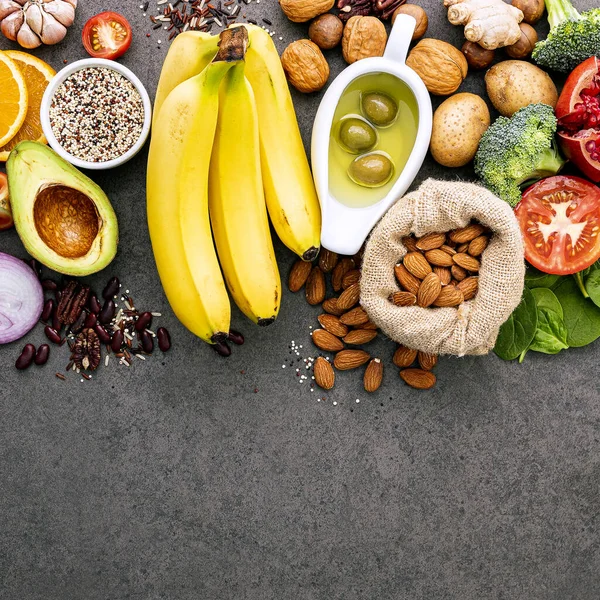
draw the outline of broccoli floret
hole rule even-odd
[[[548,12],[548,20],[551,28],[547,39],[537,43],[532,54],[533,59],[541,66],[557,71],[570,72],[579,64],[591,56],[600,56],[600,9],[596,8],[580,14],[574,7],[569,0],[545,0],[546,7]]]
[[[557,127],[557,121],[552,107],[544,104],[530,104],[516,112],[511,118],[499,117],[483,135],[474,161],[475,171],[485,186],[513,207],[521,200],[521,188],[542,178],[558,173],[565,163],[555,146],[554,137]]]

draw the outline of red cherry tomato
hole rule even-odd
[[[82,34],[82,38],[83,44],[86,50],[91,57],[113,60],[121,56],[129,49],[132,39],[132,32],[131,27],[126,18],[119,14],[114,12],[103,12],[91,18],[85,25]]]
[[[8,186],[7,177],[5,173],[0,172],[0,231],[7,229],[13,226],[13,220],[8,197]]]
[[[537,269],[546,273],[562,275],[572,274],[584,270],[600,258],[600,189],[591,183],[578,177],[568,176],[554,176],[542,180],[531,186],[524,193],[521,201],[514,210],[523,235],[525,248],[525,258]]]

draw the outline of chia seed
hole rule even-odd
[[[112,69],[104,68],[86,68],[75,72],[58,87],[53,97],[50,109],[50,124],[57,141],[66,152],[79,159],[95,163],[106,162],[120,157],[130,150],[142,134],[144,119],[143,99],[133,84],[125,77]]]

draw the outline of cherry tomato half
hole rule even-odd
[[[2,172],[0,172],[0,231],[7,229],[13,226],[13,220],[8,197],[8,189],[7,176]]]
[[[600,258],[600,188],[581,178],[570,176],[554,176],[542,180],[531,186],[524,193],[521,201],[514,210],[524,238],[526,260],[539,270],[546,273],[562,275],[572,274],[583,270]]]
[[[126,18],[115,12],[107,11],[99,14],[91,18],[85,25],[82,34],[83,45],[90,56],[97,58],[101,58],[113,60],[121,56],[129,49],[132,39],[132,32],[131,27]]]

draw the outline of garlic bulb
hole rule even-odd
[[[0,0],[0,29],[5,36],[12,41],[16,41],[22,46],[29,49],[36,48],[42,44],[51,45],[58,43],[65,37],[67,30],[74,22],[77,0]]]

